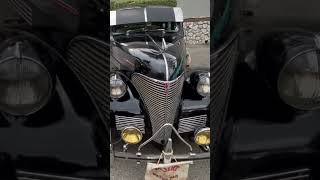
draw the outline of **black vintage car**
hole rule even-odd
[[[132,159],[137,161],[144,160],[154,161],[159,159],[161,152],[169,153],[173,152],[174,157],[179,160],[210,159],[209,149],[210,139],[209,114],[208,107],[209,103],[210,85],[209,78],[211,73],[204,71],[198,71],[190,72],[187,68],[188,55],[184,40],[183,19],[182,10],[176,7],[148,6],[150,7],[137,7],[121,9],[110,12],[110,41],[111,47],[110,78],[110,92],[111,100],[110,104],[111,122],[111,157]],[[166,163],[171,162],[171,156],[165,156],[161,158]],[[177,147],[183,147],[184,150],[176,151]]]
[[[218,133],[213,135],[217,140],[217,144],[212,144],[216,149],[211,162],[212,172],[212,178],[222,180],[302,180],[319,179],[320,141],[319,81],[320,73],[319,44],[320,20],[319,1],[315,0],[280,0],[216,0],[214,5],[212,37],[214,41],[212,45],[211,72],[222,72],[224,80],[220,81],[218,73],[211,73],[212,80],[218,87],[213,87],[211,94],[218,94],[219,88],[229,89],[228,94],[220,96],[229,104],[224,117],[211,119],[213,129],[219,129]],[[212,99],[210,110],[215,111],[219,103],[216,99]]]
[[[55,180],[80,179],[108,179],[109,163],[109,156],[108,149],[109,145],[107,119],[108,89],[106,85],[107,79],[105,75],[108,71],[109,47],[107,43],[106,29],[108,25],[107,21],[107,2],[102,0],[45,0],[41,1],[31,0],[5,0],[0,2],[0,155],[0,180],[27,179],[50,179]]]

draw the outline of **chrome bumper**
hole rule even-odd
[[[150,154],[146,154],[139,156],[133,153],[119,152],[114,152],[112,156],[115,158],[127,159],[136,160],[156,161],[159,159],[160,155]],[[174,155],[174,157],[178,160],[184,160],[203,160],[210,159],[210,152],[203,152],[205,153],[194,154]]]
[[[164,157],[160,156],[160,154],[143,154],[141,153],[141,149],[155,138],[157,135],[163,128],[168,127],[172,128],[173,132],[177,135],[178,139],[184,143],[189,151],[189,153],[183,154],[173,154],[173,157],[177,160],[187,161],[190,160],[202,160],[209,159],[210,157],[210,152],[208,152],[194,153],[191,145],[181,137],[177,130],[176,130],[172,124],[168,123],[162,126],[154,135],[147,140],[138,146],[137,153],[126,152],[126,145],[123,147],[125,147],[123,152],[119,151],[115,152],[111,144],[110,149],[110,158],[111,160],[110,165],[114,164],[113,163],[114,158],[127,159],[135,160],[139,162],[140,160],[151,161],[156,161],[160,159],[163,160]]]

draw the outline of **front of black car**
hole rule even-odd
[[[57,1],[53,0],[43,1],[26,0],[22,1],[9,0],[0,2],[1,13],[0,42],[0,80],[1,91],[0,110],[0,161],[1,165],[0,179],[106,179],[108,175],[108,162],[109,154],[107,148],[109,144],[108,130],[105,124],[106,116],[101,110],[101,105],[97,101],[97,96],[93,91],[99,91],[96,85],[101,80],[105,82],[105,75],[100,80],[97,76],[89,81],[84,77],[90,77],[94,74],[107,71],[108,47],[104,37],[103,27],[89,26],[88,19],[94,24],[98,24],[101,18],[105,19],[106,15],[96,10],[106,8],[106,4],[102,5],[102,1],[90,1],[90,5],[86,0]],[[107,94],[105,90],[99,99],[107,99]],[[94,69],[98,63],[105,68]]]
[[[186,160],[209,159],[210,130],[209,126],[208,109],[210,89],[209,72],[202,71],[188,72],[187,67],[188,56],[184,40],[182,9],[175,7],[167,7],[151,6],[143,8],[139,7],[116,10],[110,12],[111,31],[110,36],[111,41],[110,84],[110,92],[111,100],[110,104],[111,116],[111,157],[153,161],[158,160],[161,152],[174,152],[175,159]],[[175,152],[177,146],[185,147],[182,152]],[[146,148],[153,153],[144,153]],[[164,158],[165,163],[172,161]]]
[[[215,20],[213,34],[215,40],[214,45],[213,58],[210,63],[228,61],[235,67],[232,72],[232,89],[229,94],[230,98],[227,116],[223,121],[219,142],[216,146],[219,150],[214,153],[217,158],[210,162],[215,163],[214,178],[219,179],[273,180],[284,179],[319,179],[319,121],[319,48],[318,44],[319,20],[319,1],[251,1],[247,0],[237,1],[216,1],[214,16]],[[213,70],[218,67],[210,65]]]

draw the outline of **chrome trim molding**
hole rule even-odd
[[[38,180],[42,179],[63,180],[90,180],[92,179],[84,178],[80,178],[74,177],[64,176],[49,174],[39,173],[26,171],[18,170],[17,173],[16,173],[19,180]]]
[[[157,161],[159,158],[159,154],[144,154],[140,156],[136,156],[136,154],[124,152],[115,152],[115,158],[127,159],[136,160],[153,160]],[[182,154],[176,154],[174,155],[175,159],[180,160],[202,160],[209,159],[210,157],[210,152],[203,152],[205,153],[191,154],[186,154],[180,155]],[[162,157],[161,158],[162,160]]]
[[[248,178],[242,179],[240,180],[307,180],[311,179],[310,174],[310,169],[306,168],[305,169],[301,169],[290,171],[285,172],[277,173],[270,174],[257,177]]]

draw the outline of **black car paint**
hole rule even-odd
[[[28,178],[44,179],[50,176],[53,179],[70,179],[74,178],[95,179],[104,179],[108,177],[109,154],[108,149],[109,145],[108,130],[102,120],[98,115],[99,114],[90,96],[80,81],[62,59],[59,59],[59,63],[55,69],[57,81],[54,88],[54,94],[47,105],[39,111],[27,117],[14,117],[1,111],[0,135],[1,133],[0,144],[1,163],[8,167],[12,167],[12,176]],[[12,8],[7,6],[6,1],[1,2],[1,23],[2,28],[10,27],[16,31],[26,31],[44,42],[49,44],[59,52],[63,56],[64,55],[69,41],[75,36],[79,34],[86,34],[105,39],[106,33],[100,30],[106,27],[101,22],[101,18],[105,19],[101,10],[107,7],[93,9],[94,2],[89,5],[83,6],[87,1],[72,1],[71,4],[76,3],[75,8],[81,7],[78,14],[71,14],[63,9],[53,1],[38,1],[32,0],[26,1],[33,9],[34,22],[31,27],[23,23],[11,25],[5,18],[19,19],[16,12],[14,12]],[[0,179],[7,178],[8,173],[1,170]],[[48,51],[41,50],[40,53],[53,53]]]
[[[135,89],[134,85],[130,81],[130,80],[124,73],[120,73],[120,75],[125,81],[127,85],[127,90],[126,94],[122,97],[118,99],[111,99],[110,103],[111,119],[111,126],[115,128],[115,115],[123,116],[136,117],[146,119],[146,125],[150,124],[148,115],[145,113],[146,111],[138,93]],[[184,85],[182,97],[180,105],[180,109],[179,118],[182,118],[206,114],[208,115],[209,97],[203,97],[196,93],[196,89],[194,88],[192,83],[185,81]],[[150,134],[149,130],[147,127],[146,131]],[[151,127],[151,125],[148,126]]]
[[[102,147],[108,147],[108,140],[104,137],[107,133],[105,129],[101,128],[96,110],[88,96],[81,86],[81,85],[72,74],[68,74],[66,69],[63,69],[61,64],[58,76],[58,80],[55,87],[55,94],[48,104],[40,111],[28,117],[19,119],[8,115],[4,116],[1,120],[4,125],[1,128],[1,151],[10,155],[16,169],[33,172],[40,172],[49,174],[62,175],[87,178],[92,177],[98,177],[103,178],[105,170],[104,168],[106,164],[105,160],[108,154]],[[72,86],[69,81],[73,81]]]
[[[225,129],[224,139],[226,141],[224,145],[227,152],[223,155],[225,161],[223,171],[220,172],[221,179],[238,179],[271,173],[302,168],[308,168],[312,169],[312,176],[317,179],[319,170],[317,164],[320,157],[320,148],[319,144],[320,140],[319,111],[296,111],[285,104],[267,88],[260,76],[244,63],[238,66],[236,74],[236,78],[234,87],[230,113],[228,120],[230,125]]]
[[[133,72],[137,72],[152,78],[164,81],[166,80],[166,67],[163,55],[161,53],[162,50],[145,36],[144,37],[149,41],[142,41],[140,36],[140,39],[128,38],[121,38],[121,41],[114,41],[112,44],[111,56],[114,58],[110,60],[116,61],[120,65],[120,69],[123,70],[124,69]],[[185,67],[187,54],[185,44],[183,39],[179,33],[175,35],[171,35],[170,37],[181,38],[168,44],[168,48],[164,54],[167,60],[168,65],[169,79],[171,80],[176,78],[182,72]],[[161,44],[161,41],[156,41],[157,44]]]
[[[205,115],[209,116],[209,97],[203,97],[198,94],[195,86],[197,82],[196,79],[190,78],[202,71],[188,72],[186,68],[187,55],[186,46],[184,39],[184,33],[182,29],[182,24],[180,24],[178,32],[171,33],[155,32],[136,32],[136,34],[116,34],[110,36],[111,42],[111,54],[110,69],[111,73],[117,73],[125,82],[127,86],[127,91],[125,95],[118,99],[111,99],[110,105],[112,128],[115,128],[115,115],[131,117],[136,117],[144,119],[146,127],[145,130],[147,135],[146,139],[150,138],[152,134],[151,129],[151,122],[147,112],[138,92],[137,91],[131,81],[131,75],[134,73],[139,73],[151,78],[166,82],[166,67],[165,60],[161,52],[163,52],[168,64],[169,81],[176,79],[183,72],[187,80],[184,82],[181,99],[174,125],[178,130],[178,119],[201,115]],[[164,38],[166,42],[168,49],[162,49],[162,38]],[[113,134],[116,138],[119,134],[119,131]],[[209,120],[207,123],[209,127]]]
[[[300,30],[315,32],[319,32],[319,1],[314,0],[302,1],[278,1],[274,0],[266,1],[244,1],[232,1],[232,12],[230,20],[226,25],[220,42],[216,42],[214,51],[218,51],[224,45],[224,41],[229,41],[232,37],[229,32],[238,32],[237,38],[240,42],[236,45],[239,47],[238,58],[233,88],[231,94],[231,99],[227,117],[224,121],[223,132],[220,142],[217,146],[218,150],[215,158],[211,161],[212,175],[215,170],[215,176],[212,178],[221,179],[242,179],[303,168],[310,168],[312,179],[320,179],[319,168],[320,149],[319,140],[320,129],[319,122],[319,110],[309,111],[303,111],[292,108],[283,102],[272,90],[268,85],[265,78],[259,70],[255,69],[255,62],[260,60],[255,58],[254,53],[257,43],[262,36],[269,32],[276,30]],[[216,19],[222,14],[226,1],[220,1],[216,1],[213,14]],[[213,27],[219,23],[219,21],[213,21],[215,25]]]

